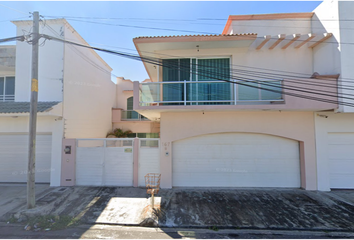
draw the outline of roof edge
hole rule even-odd
[[[134,44],[140,43],[155,42],[167,42],[165,41],[172,42],[174,39],[175,41],[176,42],[199,41],[214,41],[229,40],[231,41],[236,39],[239,40],[243,39],[241,40],[253,39],[257,37],[257,34],[253,33],[249,33],[245,34],[230,34],[208,35],[180,35],[166,36],[144,37],[137,37],[133,39]]]
[[[223,34],[227,34],[228,31],[231,25],[232,21],[237,20],[275,20],[279,19],[296,18],[312,18],[314,12],[303,12],[301,13],[281,13],[263,14],[259,14],[239,15],[229,15],[229,17],[227,21],[224,29],[222,33]]]

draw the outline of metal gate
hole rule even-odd
[[[76,159],[76,185],[87,186],[133,186],[133,138],[109,138],[107,139],[77,139],[76,146],[77,146]]]

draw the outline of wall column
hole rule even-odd
[[[139,164],[139,138],[134,138],[133,143],[133,185],[134,187],[138,187],[138,182]]]

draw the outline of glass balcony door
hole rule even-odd
[[[186,100],[188,105],[212,105],[219,104],[217,105],[230,104],[232,99],[231,84],[227,82],[223,82],[223,80],[230,80],[230,58],[199,59],[193,58],[195,59],[165,59],[162,61],[163,65],[163,82],[182,82],[180,83],[163,84],[163,97],[164,105],[184,105],[184,101]],[[184,86],[184,81],[190,82]],[[214,82],[210,83],[210,81],[221,81],[219,82]],[[196,84],[190,83],[195,81]]]

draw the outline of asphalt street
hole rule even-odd
[[[62,230],[50,231],[26,231],[23,224],[12,224],[0,223],[0,238],[3,239],[318,239],[349,238],[354,238],[354,233],[350,232],[336,232],[314,231],[287,231],[265,230],[225,229],[218,229],[217,231],[208,229],[174,228],[159,228],[131,227],[99,224],[91,225],[85,225],[85,224],[75,227]]]

